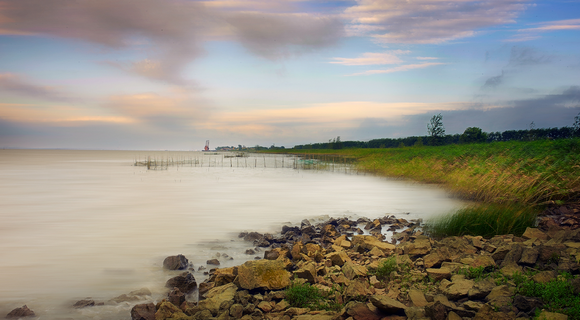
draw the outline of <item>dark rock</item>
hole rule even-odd
[[[443,320],[447,319],[447,317],[448,311],[446,306],[439,301],[436,301],[438,302],[428,304],[425,308],[425,315],[429,317],[433,320]]]
[[[264,255],[264,259],[271,260],[276,260],[280,255],[280,250],[272,249],[274,250],[271,250],[265,251]]]
[[[289,232],[294,232],[294,234],[300,234],[300,228],[296,227],[284,226],[282,228],[281,234],[283,235]]]
[[[247,253],[245,254],[252,255],[256,254],[256,251],[252,249],[248,249],[244,252]]]
[[[32,317],[36,316],[34,312],[25,305],[23,307],[17,308],[13,310],[9,313],[7,314],[6,318],[11,319],[15,319],[23,317]]]
[[[311,226],[311,224],[309,220],[305,219],[301,221],[301,228],[303,228]]]
[[[531,266],[533,266],[536,262],[538,258],[539,254],[539,250],[536,248],[525,248],[522,253],[521,257],[519,260],[519,264]]]
[[[526,313],[527,313],[543,305],[540,299],[531,297],[527,297],[519,295],[515,295],[513,302],[513,306],[517,308],[517,309]]]
[[[134,306],[131,310],[131,316],[132,320],[155,320],[155,316],[156,308],[155,304],[151,303],[146,303],[148,304],[138,304]]]
[[[166,282],[165,287],[172,288],[177,287],[182,293],[188,294],[192,292],[197,286],[196,280],[191,272],[184,272],[178,276],[174,277],[170,279]]]
[[[180,254],[179,255],[166,257],[163,262],[163,266],[165,269],[172,270],[182,270],[187,268],[188,264],[188,259],[184,256]]]
[[[369,309],[365,303],[359,302],[350,302],[345,306],[346,312],[349,316],[355,319],[376,320],[380,320],[381,317]]]
[[[244,236],[244,240],[247,241],[254,241],[263,238],[263,235],[257,232],[250,232]]]
[[[220,265],[220,263],[218,259],[210,259],[209,261],[208,259],[206,263],[209,265]]]
[[[407,307],[401,303],[384,295],[374,295],[370,297],[370,302],[376,307],[382,311],[389,313],[402,313]]]
[[[501,264],[502,269],[505,266],[513,264],[517,264],[521,258],[523,251],[523,247],[520,245],[513,245],[510,250],[506,255]]]
[[[168,301],[176,306],[180,306],[185,300],[185,294],[182,292],[181,292],[179,288],[176,287],[168,293]]]
[[[269,247],[271,245],[270,242],[265,239],[258,239],[260,240],[256,240],[253,242],[255,246],[260,247]]]
[[[82,308],[95,306],[95,301],[90,299],[83,299],[85,300],[80,300],[76,302],[73,306],[75,308]]]

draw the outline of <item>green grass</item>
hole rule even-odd
[[[292,307],[305,308],[309,308],[313,310],[340,310],[341,306],[328,297],[333,293],[326,293],[307,283],[292,283],[291,286],[286,289],[286,299]]]
[[[375,277],[376,275],[377,279],[384,280],[389,279],[390,275],[393,271],[398,271],[398,267],[395,256],[393,256],[385,260],[382,260],[379,265],[375,272]]]
[[[580,296],[574,294],[570,280],[574,277],[568,273],[564,273],[557,278],[547,283],[538,283],[524,275],[518,275],[513,278],[517,286],[517,293],[524,296],[540,298],[544,304],[543,308],[551,312],[567,314],[570,320],[580,320]]]
[[[497,203],[520,203],[531,205],[568,202],[580,199],[580,139],[574,139],[500,142],[485,144],[467,144],[432,147],[412,147],[381,149],[304,150],[284,150],[285,153],[306,154],[319,157],[333,155],[356,159],[356,165],[359,170],[384,176],[405,178],[423,182],[442,184],[450,191],[470,200]]]
[[[536,208],[519,205],[514,205],[480,204],[461,209],[454,213],[440,217],[426,223],[426,229],[428,233],[435,237],[460,236],[466,235],[481,236],[488,238],[501,234],[513,234],[520,237],[525,231],[527,227],[534,227],[538,211]]]

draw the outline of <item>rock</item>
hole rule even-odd
[[[352,261],[344,251],[340,251],[338,252],[334,252],[327,255],[326,258],[330,259],[333,265],[343,266],[347,261]]]
[[[462,320],[462,318],[454,312],[452,311],[451,311],[448,313],[447,320]]]
[[[207,260],[206,263],[206,264],[211,265],[220,265],[220,263],[218,259],[209,259],[211,260]]]
[[[344,296],[353,298],[356,297],[365,296],[371,294],[370,289],[368,281],[361,279],[356,279],[358,280],[351,281],[347,286],[344,292]]]
[[[316,277],[317,275],[316,270],[316,266],[314,263],[310,262],[302,265],[298,270],[294,272],[295,277],[305,279],[311,284],[314,284],[316,281]]]
[[[374,295],[370,297],[370,302],[376,307],[382,311],[388,313],[402,313],[407,307],[398,301],[390,298],[384,295]]]
[[[474,268],[482,267],[486,268],[495,267],[496,265],[495,261],[494,260],[491,256],[485,255],[477,255],[476,257],[475,255],[473,262],[470,263],[470,266]]]
[[[285,288],[290,285],[290,274],[285,269],[285,264],[279,260],[258,260],[254,261],[248,261],[238,267],[238,281],[241,288],[250,290],[257,288],[262,288],[270,290],[277,290]]]
[[[509,251],[510,251],[510,247],[505,245],[500,247],[499,247],[493,252],[492,257],[495,261],[501,260],[505,260],[504,259]]]
[[[352,239],[352,245],[359,245],[362,249],[370,250],[375,247],[381,250],[386,253],[396,250],[396,246],[389,243],[383,242],[372,236],[364,235],[355,235]]]
[[[293,320],[332,320],[334,319],[336,315],[334,313],[326,312],[325,313],[311,314],[300,315],[296,317],[293,318]]]
[[[165,269],[172,270],[182,270],[187,268],[188,264],[188,259],[184,256],[180,254],[179,255],[166,257],[163,262],[163,266]]]
[[[558,274],[557,271],[553,270],[551,271],[542,271],[532,276],[532,280],[539,283],[547,283],[552,280],[556,278]]]
[[[468,291],[468,295],[469,299],[474,300],[479,300],[483,299],[490,294],[490,293],[496,286],[494,282],[490,279],[484,279],[474,283],[474,286]]]
[[[108,301],[111,301],[116,303],[127,302],[132,302],[146,299],[146,296],[150,296],[151,295],[151,291],[149,289],[145,288],[141,288],[141,289],[133,291],[132,291],[128,294],[123,294],[112,299]]]
[[[430,239],[425,237],[426,238],[420,238],[416,240],[408,246],[408,252],[404,252],[412,256],[420,255],[424,255],[428,254],[431,250],[431,246]]]
[[[82,308],[95,306],[95,301],[90,299],[83,299],[85,300],[80,300],[76,302],[73,306],[73,308],[78,308],[76,309]]]
[[[513,306],[517,308],[517,309],[526,313],[527,313],[533,310],[542,306],[543,305],[540,299],[531,297],[527,297],[519,295],[516,295],[513,300]]]
[[[500,271],[503,275],[512,277],[514,273],[522,273],[523,268],[514,263],[512,263],[507,265],[506,265],[501,268]]]
[[[473,319],[474,320],[508,320],[513,318],[508,315],[508,314],[501,312],[494,312],[494,310],[488,305],[483,305],[479,310]]]
[[[413,305],[417,306],[418,307],[423,307],[427,305],[428,303],[423,293],[419,290],[415,289],[410,289],[408,295],[409,299],[412,301]]]
[[[436,302],[428,304],[425,308],[425,315],[429,317],[432,320],[446,320],[448,312],[448,308],[440,302],[436,300]]]
[[[424,308],[414,307],[409,307],[405,309],[405,316],[406,314],[408,320],[422,320],[426,317]]]
[[[512,296],[514,291],[514,289],[509,287],[506,285],[502,285],[494,288],[492,290],[488,296],[486,296],[486,300],[490,301],[500,296]]]
[[[6,318],[11,319],[15,319],[23,317],[34,317],[36,316],[34,312],[25,305],[24,306],[14,309],[9,313],[7,314]]]
[[[230,283],[219,287],[216,287],[208,291],[205,295],[206,299],[202,300],[198,303],[198,307],[209,310],[213,315],[217,315],[221,305],[223,302],[232,301],[236,292],[238,288],[234,283]]]
[[[216,269],[210,278],[210,281],[214,282],[216,287],[217,286],[221,286],[234,281],[234,280],[237,275],[238,271],[238,267],[231,267],[229,268],[224,268]]]
[[[549,311],[542,310],[542,311],[538,317],[538,319],[547,320],[567,320],[568,318],[568,316],[563,314],[557,313],[547,312]]]
[[[166,282],[165,287],[172,288],[177,287],[182,293],[188,294],[192,292],[197,286],[196,280],[191,272],[184,272],[178,276],[171,278]]]
[[[167,301],[163,300],[162,302],[158,304],[157,310],[155,314],[155,319],[165,320],[166,319],[177,320],[181,320],[190,319],[180,308]]]
[[[450,279],[451,277],[451,272],[449,269],[445,268],[441,268],[437,269],[433,268],[430,268],[426,269],[427,274],[435,281],[440,281],[443,279]]]
[[[176,306],[181,306],[181,305],[185,300],[185,294],[180,291],[179,288],[176,287],[168,293],[168,301]]]
[[[424,265],[425,268],[428,268],[439,267],[444,260],[438,252],[431,252],[423,257]]]
[[[348,261],[343,265],[342,270],[342,271],[346,277],[350,280],[352,280],[358,277],[363,277],[367,275],[368,271],[366,267],[356,264],[350,261]]]
[[[548,240],[548,235],[536,228],[531,228],[527,227],[522,237],[522,238],[527,239],[531,239],[536,238],[542,240]]]
[[[474,286],[474,281],[470,280],[462,279],[461,280],[453,281],[451,285],[445,289],[443,293],[451,300],[458,300],[462,298],[467,297],[469,290]]]
[[[483,303],[480,303],[475,301],[467,300],[463,305],[463,307],[467,310],[478,311],[483,305]]]
[[[365,303],[353,301],[348,303],[344,308],[347,315],[356,320],[358,319],[379,320],[382,318],[371,310],[369,308]]]
[[[155,320],[156,307],[155,304],[151,303],[146,303],[148,304],[138,304],[134,306],[131,310],[131,319],[134,320]]]
[[[249,255],[253,255],[257,253],[256,252],[254,249],[247,249],[245,252],[245,254]]]
[[[539,254],[539,250],[537,248],[525,247],[521,255],[521,257],[518,263],[524,265],[533,266],[536,262],[538,258]]]
[[[516,263],[520,260],[523,250],[523,249],[521,245],[513,245],[510,250],[505,256],[501,265],[502,268],[510,264],[518,264]]]
[[[237,303],[235,304],[234,304],[230,307],[229,312],[230,316],[231,316],[235,319],[240,319],[243,315],[243,311],[244,309],[242,305]]]

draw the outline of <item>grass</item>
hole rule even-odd
[[[427,222],[426,231],[434,237],[461,236],[465,235],[482,236],[488,238],[501,234],[513,234],[519,237],[525,232],[526,228],[535,226],[536,219],[538,212],[537,208],[513,204],[509,205],[485,204],[479,204],[461,209],[452,214],[446,215]]]
[[[357,169],[382,176],[397,177],[430,183],[442,184],[449,190],[467,199],[492,203],[518,203],[533,205],[573,201],[580,198],[580,139],[496,142],[487,144],[467,144],[432,147],[428,146],[381,149],[306,150],[285,150],[284,153],[306,154],[323,157],[331,154],[356,159]]]
[[[376,275],[377,279],[384,280],[389,279],[390,276],[393,271],[398,271],[399,269],[396,260],[396,258],[397,257],[393,256],[389,258],[381,261],[378,267],[375,272],[375,277]]]
[[[292,307],[305,308],[309,308],[313,310],[339,310],[342,306],[329,299],[333,292],[327,293],[322,291],[315,287],[314,287],[307,283],[292,283],[291,286],[286,289],[286,299]]]
[[[547,283],[538,283],[526,276],[521,274],[513,277],[517,287],[516,293],[524,296],[540,298],[544,304],[542,307],[550,312],[554,312],[566,314],[570,320],[580,320],[580,296],[574,294],[570,281],[574,277],[568,273],[562,273],[558,278]]]

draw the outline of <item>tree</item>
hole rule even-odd
[[[439,114],[435,115],[431,118],[430,122],[427,126],[429,135],[431,136],[432,145],[441,145],[445,136],[445,131],[442,120],[443,118],[440,112]]]
[[[463,143],[473,143],[486,142],[487,140],[487,134],[477,127],[468,127],[461,136],[460,138],[460,142]]]
[[[332,144],[332,149],[342,149],[343,147],[343,145],[341,141],[340,136],[337,136],[336,140],[335,138]]]
[[[574,119],[575,121],[573,125],[574,132],[576,136],[580,136],[580,113],[578,113],[578,114]]]

